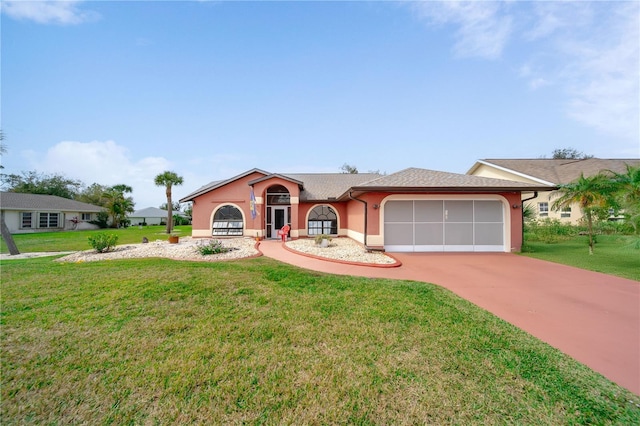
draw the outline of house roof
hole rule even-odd
[[[137,210],[132,213],[128,215],[128,217],[139,218],[167,218],[167,211],[159,208],[152,207],[148,207],[143,209]],[[173,215],[185,216],[184,213],[178,211],[174,211]]]
[[[337,199],[352,187],[356,185],[360,185],[380,177],[380,174],[372,173],[359,173],[355,174],[337,173],[322,173],[318,174],[289,174],[285,175],[303,183],[303,188],[300,193],[300,201],[318,201],[332,199]]]
[[[8,192],[7,192],[0,192],[0,206],[2,210],[17,210],[40,211],[57,211],[80,212],[100,212],[104,208],[97,206],[57,196],[49,195]]]
[[[383,191],[390,192],[492,192],[519,191],[549,191],[555,189],[555,185],[525,183],[511,180],[498,179],[429,170],[417,168],[410,168],[388,175],[382,175],[375,173],[363,173],[351,174],[341,173],[275,174],[256,169],[251,170],[242,174],[226,180],[216,181],[204,186],[179,201],[181,202],[190,201],[196,197],[256,172],[262,173],[263,177],[252,180],[249,185],[276,177],[296,183],[301,186],[300,201],[306,202],[313,201],[342,200],[348,199],[350,193],[379,192]]]
[[[624,173],[626,170],[626,165],[636,166],[640,166],[640,159],[610,159],[590,158],[588,159],[485,159],[477,161],[467,174],[471,174],[482,165],[485,165],[510,172],[543,183],[547,183],[556,185],[565,184],[579,178],[582,173],[586,177],[607,171],[612,171],[618,173]]]
[[[374,191],[379,192],[383,191],[396,192],[492,192],[517,191],[548,191],[556,188],[552,186],[525,183],[508,180],[482,177],[417,168],[408,168],[401,171],[352,187],[350,191],[361,193]],[[344,193],[340,198],[345,198],[348,194]]]

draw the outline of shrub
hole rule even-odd
[[[209,243],[200,245],[197,249],[200,254],[204,256],[205,255],[217,254],[226,253],[233,249],[228,247],[223,246],[221,240],[211,240]]]
[[[118,239],[118,235],[113,234],[100,233],[93,236],[88,236],[89,243],[98,253],[102,253],[110,251],[116,244]]]
[[[96,214],[96,220],[92,220],[88,222],[92,224],[99,226],[98,227],[103,229],[108,227],[109,214],[107,211],[103,210]]]
[[[541,241],[547,243],[555,243],[569,238],[579,233],[580,229],[574,225],[563,223],[556,219],[548,219],[534,221],[527,221],[524,226],[525,234],[525,239],[531,241]]]
[[[328,235],[324,234],[320,234],[315,236],[315,243],[317,244],[321,244],[322,240],[326,239],[326,240],[330,241],[333,239]]]

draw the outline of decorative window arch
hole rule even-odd
[[[337,235],[338,232],[337,215],[334,209],[327,205],[317,205],[309,212],[308,219],[308,236],[322,234],[333,235]]]
[[[223,205],[215,212],[212,227],[212,236],[243,236],[243,228],[244,222],[242,213],[239,208],[232,205]]]

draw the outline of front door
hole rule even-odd
[[[277,232],[284,226],[288,223],[287,206],[271,206],[272,213],[271,216],[271,230],[270,234],[271,238],[278,238]]]

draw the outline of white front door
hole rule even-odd
[[[267,226],[271,226],[271,230],[270,234],[271,238],[278,238],[278,231],[284,226],[289,223],[288,212],[288,206],[270,206],[271,212],[271,223]]]

